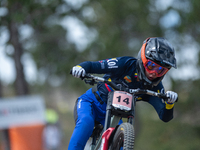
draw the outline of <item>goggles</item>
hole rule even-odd
[[[160,65],[159,65],[152,61],[148,59],[147,60],[144,65],[145,70],[149,73],[155,73],[157,77],[160,77],[164,75],[168,72],[169,69]]]

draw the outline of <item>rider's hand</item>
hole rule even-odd
[[[167,103],[171,104],[169,103],[173,104],[175,101],[176,103],[176,101],[178,98],[178,94],[175,92],[171,91],[167,91],[166,94],[168,98]]]
[[[78,66],[74,66],[72,69],[72,75],[77,78],[84,77],[86,73],[85,71],[82,67],[77,65]]]

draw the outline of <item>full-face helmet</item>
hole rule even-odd
[[[175,54],[174,49],[171,45],[166,39],[159,37],[151,37],[153,38],[148,38],[144,41],[142,46],[138,54],[137,67],[138,76],[140,81],[142,81],[146,89],[147,88],[152,88],[153,86],[157,86],[171,67],[177,68]],[[157,78],[153,80],[149,80],[146,76],[145,74],[145,70],[151,73],[152,72],[156,73]]]

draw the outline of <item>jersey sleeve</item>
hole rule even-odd
[[[160,98],[152,96],[149,96],[149,100],[148,101],[155,109],[159,117],[162,121],[166,122],[170,121],[173,117],[173,109],[174,103],[171,107],[171,105],[166,103],[165,101]],[[165,93],[164,86],[163,88],[162,82],[160,82],[157,87],[155,87],[154,91],[158,92]]]
[[[128,64],[129,61],[127,61],[133,58],[129,57],[116,57],[118,58],[114,58],[106,59],[102,60],[93,62],[92,61],[88,61],[80,63],[79,66],[83,67],[85,69],[86,73],[92,73],[103,74],[107,73],[118,72],[127,68],[125,67],[131,64]]]

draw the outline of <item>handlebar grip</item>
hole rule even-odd
[[[159,92],[159,97],[163,99],[165,101],[167,101],[168,98],[166,94],[160,93]]]

